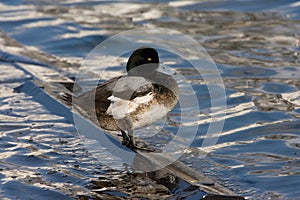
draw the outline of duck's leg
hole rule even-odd
[[[128,132],[121,130],[122,135],[123,139],[122,143],[130,149],[135,152],[137,152],[139,150],[145,152],[155,152],[155,149],[152,148],[148,149],[150,148],[145,148],[136,146],[136,144],[135,139],[133,135],[133,131],[132,130],[130,131],[126,131]]]
[[[132,130],[128,130],[127,132],[123,130],[121,130],[122,135],[123,139],[122,143],[132,150],[134,150],[136,146],[135,145],[135,140],[133,135],[133,131]]]
[[[128,135],[125,131],[121,130],[123,140],[122,143],[123,144],[127,146],[129,143],[130,139]]]

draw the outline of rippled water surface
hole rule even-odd
[[[45,61],[72,74],[76,73],[83,60],[96,45],[115,34],[132,28],[151,27],[162,27],[179,31],[192,37],[203,46],[215,62],[222,76],[226,92],[227,104],[224,128],[220,134],[217,144],[202,149],[203,134],[208,128],[207,114],[210,110],[210,97],[204,82],[201,76],[195,76],[188,63],[176,58],[171,54],[160,52],[162,63],[168,65],[185,76],[193,87],[200,103],[200,120],[191,124],[199,127],[196,138],[181,160],[195,169],[204,173],[240,195],[253,199],[298,199],[300,195],[300,66],[300,3],[296,1],[271,0],[265,1],[252,0],[240,1],[158,1],[99,1],[67,0],[63,1],[33,0],[24,0],[10,1],[0,1],[0,27],[2,31],[0,42],[1,51],[19,52],[32,58],[35,52],[45,52],[36,57],[37,60]],[[22,93],[17,93],[12,89],[23,83],[29,77],[12,63],[1,62],[0,85],[0,198],[5,199],[66,199],[95,197],[100,194],[102,198],[167,198],[171,196],[163,186],[153,183],[145,177],[138,177],[127,174],[125,167],[116,172],[104,166],[87,153],[77,136],[75,127],[67,122],[64,118],[52,114],[29,96]],[[122,74],[126,59],[122,57],[118,61],[119,65],[107,70],[107,78]],[[165,138],[171,137],[173,128],[165,130]],[[209,153],[205,159],[198,159],[203,150]],[[170,115],[170,119],[176,121],[176,108]],[[146,196],[145,191],[154,193]],[[95,185],[93,178],[98,180]],[[18,44],[8,38],[16,40]]]

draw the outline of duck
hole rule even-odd
[[[133,51],[127,62],[126,67],[127,74],[115,77],[99,85],[94,89],[76,97],[72,97],[72,101],[87,113],[95,113],[98,123],[103,130],[110,131],[117,131],[121,133],[123,139],[122,144],[134,151],[138,150],[133,133],[134,130],[148,126],[158,121],[167,115],[178,103],[178,86],[176,81],[171,75],[160,70],[160,64],[158,52],[153,47],[141,47]]]

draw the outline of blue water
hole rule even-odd
[[[203,140],[203,133],[207,130],[208,124],[205,120],[197,122],[198,130],[197,135],[188,152],[182,156],[181,160],[198,170],[215,179],[226,187],[250,199],[297,199],[300,195],[300,133],[300,56],[299,52],[300,28],[300,3],[296,1],[273,0],[263,1],[254,0],[226,1],[196,1],[189,4],[172,1],[50,1],[0,1],[0,29],[25,47],[53,55],[59,60],[75,67],[63,69],[72,72],[77,70],[78,66],[94,47],[114,34],[133,28],[150,27],[163,27],[179,31],[192,37],[203,46],[214,61],[221,74],[225,88],[227,104],[225,122],[222,132],[219,136],[217,144],[205,149],[208,153],[203,162],[198,156]],[[50,114],[37,105],[38,110],[32,111],[31,98],[10,91],[13,86],[2,84],[0,90],[2,94],[0,105],[0,132],[1,160],[0,177],[2,183],[0,197],[14,199],[19,193],[11,187],[24,188],[28,196],[39,194],[32,199],[40,199],[42,194],[48,195],[53,198],[66,199],[75,197],[80,193],[93,193],[86,185],[91,177],[104,171],[97,169],[97,162],[87,156],[83,151],[83,147],[75,136],[75,130],[64,120]],[[162,62],[175,61],[168,65],[186,75],[197,95],[203,117],[208,113],[211,105],[210,98],[206,85],[200,81],[203,77],[192,74],[189,63],[170,54],[160,51]],[[119,65],[109,70],[122,74],[123,70]],[[176,115],[179,109],[175,109],[171,114],[171,119],[177,120]],[[27,177],[36,177],[36,186]],[[39,118],[44,113],[45,121]],[[3,81],[9,75],[2,75]],[[20,171],[14,165],[23,167]],[[169,127],[168,131],[177,130]],[[16,173],[18,178],[11,178]],[[31,102],[23,105],[26,100]],[[68,192],[67,187],[73,188]],[[14,103],[21,99],[21,103]]]

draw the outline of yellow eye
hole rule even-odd
[[[148,56],[147,60],[150,61],[153,59],[149,57]]]

